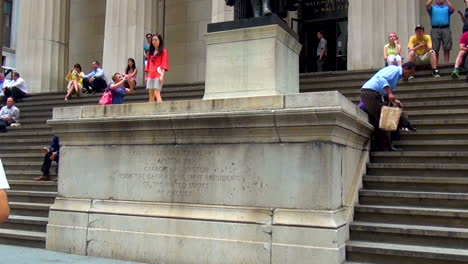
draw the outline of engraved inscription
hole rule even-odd
[[[233,158],[226,160],[222,159],[220,154],[215,150],[192,150],[188,148],[176,149],[168,149],[159,151],[137,150],[131,150],[130,156],[139,158],[138,166],[127,167],[114,171],[113,175],[121,184],[128,180],[128,184],[137,184],[147,190],[163,196],[186,197],[201,195],[208,193],[216,192],[219,185],[228,186],[233,192],[237,190],[248,191],[253,191],[253,188],[259,184],[251,174],[251,170],[240,161]]]

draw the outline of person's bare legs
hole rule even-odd
[[[64,99],[65,101],[69,101],[68,100],[71,96],[74,90],[73,83],[69,86],[69,87],[66,95]]]
[[[152,103],[154,103],[155,99],[155,93],[156,92],[152,91],[157,89],[148,89],[149,98],[149,102]]]
[[[458,54],[455,64],[455,68],[459,68],[463,62],[463,60],[466,54],[466,52],[462,50],[460,50],[460,52]]]
[[[449,63],[450,55],[450,50],[444,50],[444,63],[447,64]]]
[[[410,51],[408,56],[409,58],[408,57],[408,62],[414,62],[415,56],[415,52],[414,51]]]
[[[437,67],[437,57],[435,52],[430,52],[430,61],[432,69],[436,69]]]
[[[161,103],[163,102],[160,94],[160,90],[158,89],[154,89],[154,96],[156,97],[156,101],[157,103]]]

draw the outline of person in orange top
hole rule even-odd
[[[146,89],[148,90],[149,98],[149,102],[154,102],[156,98],[156,103],[161,103],[162,99],[160,93],[163,86],[165,72],[169,71],[168,60],[168,56],[167,51],[164,47],[164,42],[160,34],[155,34],[152,38],[148,60],[147,64],[145,68],[145,72],[147,72],[146,81]]]
[[[424,27],[421,25],[417,25],[415,29],[415,34],[409,40],[408,45],[409,53],[409,57],[408,61],[413,62],[417,65],[425,65],[430,64],[432,68],[433,72],[433,77],[440,77],[439,71],[437,68],[437,59],[435,51],[432,48],[432,40],[430,36],[424,34]]]

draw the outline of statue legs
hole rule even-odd
[[[270,4],[270,0],[250,0],[252,7],[254,15],[254,17],[258,17],[266,15],[271,15],[272,13]]]
[[[264,16],[269,15],[271,15],[272,14],[270,2],[272,0],[263,0],[263,14]]]

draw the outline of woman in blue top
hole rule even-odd
[[[126,79],[123,75],[119,73],[115,73],[112,77],[113,83],[111,83],[109,88],[111,89],[113,97],[112,104],[122,104],[125,96],[127,94],[131,94],[135,93],[133,87],[127,89],[124,85]]]

